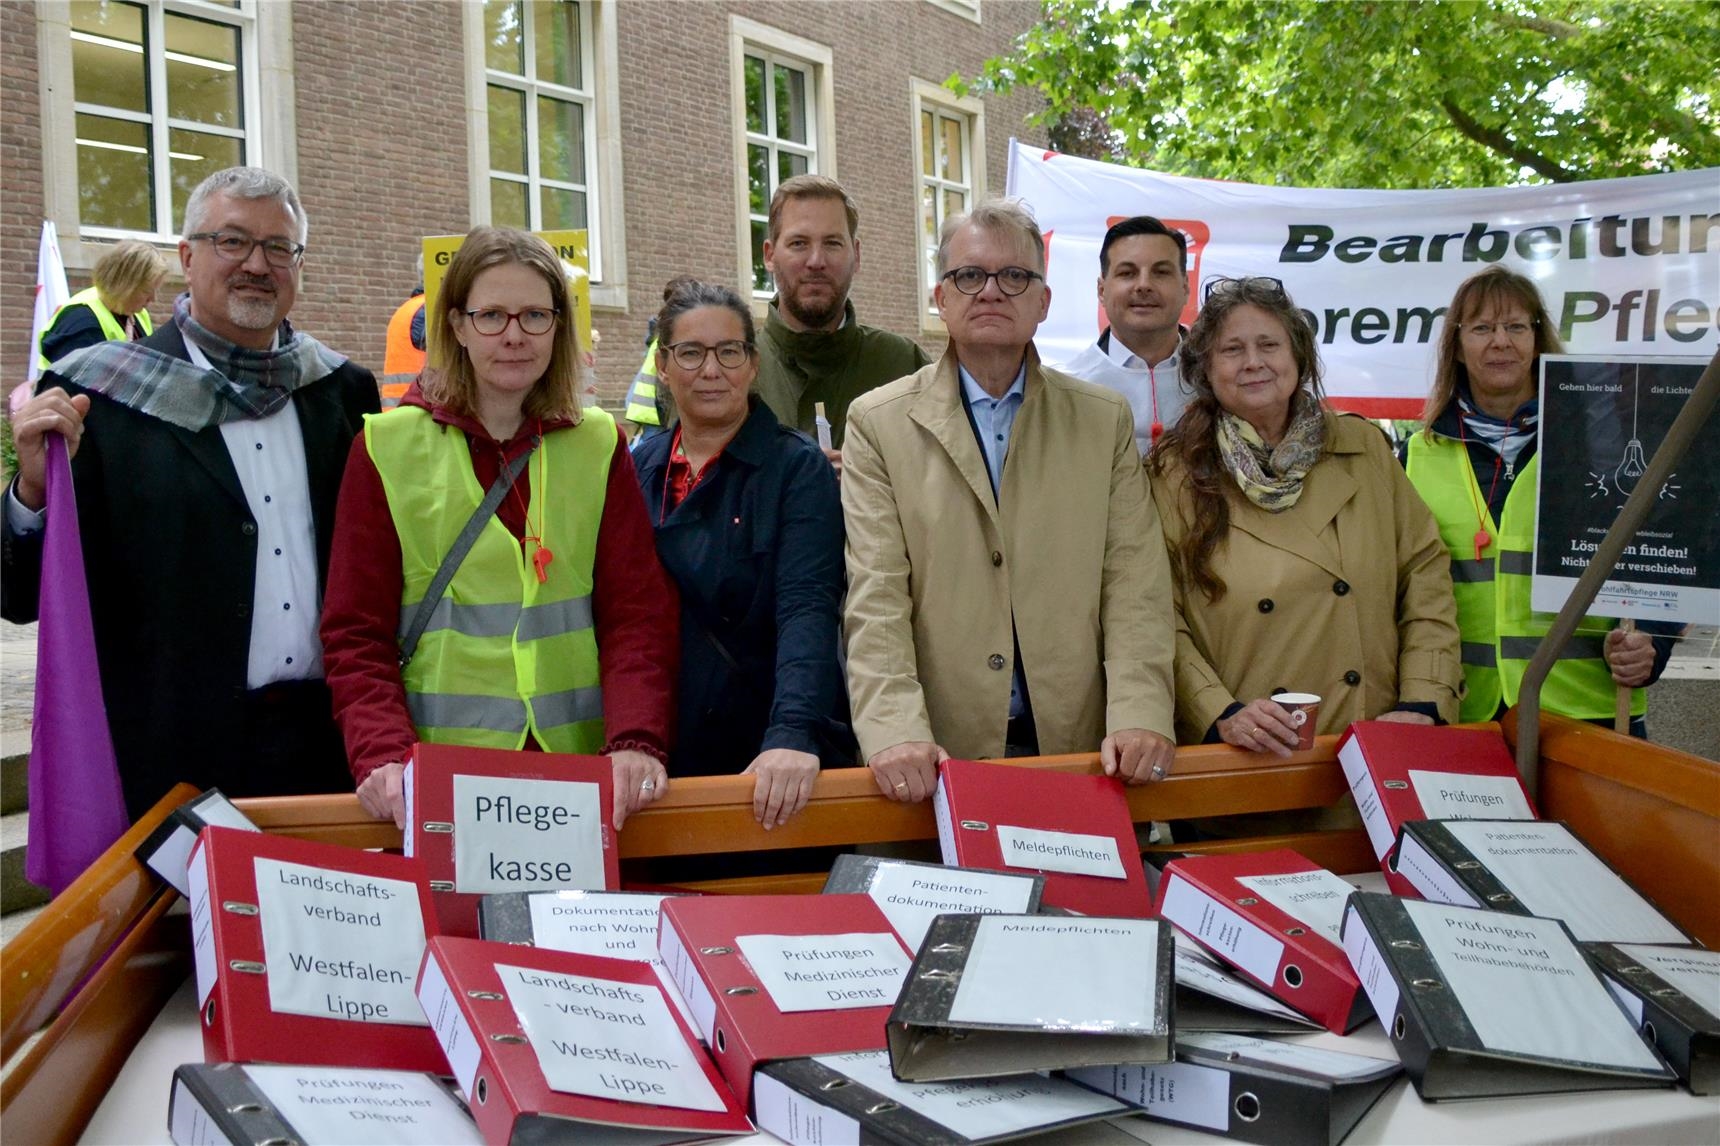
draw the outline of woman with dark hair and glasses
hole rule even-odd
[[[1292,713],[1271,698],[1283,691],[1320,695],[1317,732],[1334,734],[1360,718],[1427,723],[1456,719],[1459,676],[1458,639],[1448,562],[1435,522],[1398,466],[1384,435],[1364,419],[1326,410],[1313,331],[1276,279],[1222,280],[1212,286],[1185,343],[1184,370],[1195,395],[1179,424],[1166,434],[1148,462],[1174,574],[1179,629],[1175,665],[1179,743],[1224,742],[1255,752],[1289,755],[1299,737]]]
[[[404,824],[402,769],[416,741],[610,756],[615,770],[613,825],[664,794],[678,647],[671,587],[655,555],[627,444],[609,414],[580,406],[580,348],[564,267],[546,242],[521,230],[479,226],[453,257],[428,320],[430,366],[394,409],[367,417],[364,433],[354,441],[338,504],[322,626],[325,670],[361,802],[371,814]]]
[[[1561,344],[1534,281],[1495,265],[1462,282],[1448,307],[1440,339],[1435,380],[1424,411],[1425,427],[1406,442],[1405,461],[1409,478],[1433,512],[1450,555],[1462,639],[1463,695],[1460,714],[1465,721],[1491,720],[1516,701],[1521,678],[1550,618],[1531,614],[1529,600],[1537,489],[1538,362],[1541,355],[1562,353]],[[1541,696],[1542,710],[1610,725],[1614,718],[1617,685],[1631,686],[1631,733],[1644,737],[1645,686],[1657,679],[1670,656],[1677,625],[1642,625],[1648,632],[1624,632],[1612,618],[1586,617],[1545,680]]]
[[[822,762],[849,764],[856,757],[837,646],[844,585],[844,526],[835,471],[813,439],[783,425],[752,391],[759,360],[752,314],[744,300],[729,287],[692,283],[671,294],[657,318],[658,376],[668,387],[680,420],[675,430],[644,441],[635,456],[660,559],[680,588],[682,645],[677,744],[671,764],[676,775],[746,773],[755,775],[754,815],[767,830],[784,823],[806,804]]]

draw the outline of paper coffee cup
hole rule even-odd
[[[1322,697],[1314,694],[1285,692],[1274,695],[1270,698],[1287,711],[1291,722],[1298,732],[1297,751],[1304,751],[1312,749]]]

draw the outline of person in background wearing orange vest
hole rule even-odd
[[[146,307],[170,271],[164,257],[149,243],[138,240],[123,240],[101,255],[92,268],[92,286],[71,296],[57,311],[38,348],[43,371],[72,352],[105,341],[133,341],[154,332]]]
[[[425,309],[423,278],[423,256],[419,254],[416,265],[418,281],[410,298],[401,304],[388,323],[383,377],[380,382],[382,404],[385,408],[397,405],[409,386],[423,370],[426,362]]]

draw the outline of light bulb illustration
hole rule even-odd
[[[1647,470],[1647,461],[1642,443],[1637,436],[1637,404],[1640,388],[1640,364],[1637,364],[1633,384],[1633,419],[1632,436],[1626,446],[1624,456],[1614,475],[1615,488],[1627,497],[1633,490],[1638,480]]]

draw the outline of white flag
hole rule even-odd
[[[13,389],[10,406],[13,413],[33,394],[35,380],[40,376],[40,341],[59,309],[67,302],[69,295],[64,266],[57,239],[56,224],[45,220],[42,230],[39,251],[29,362],[25,383]]]

